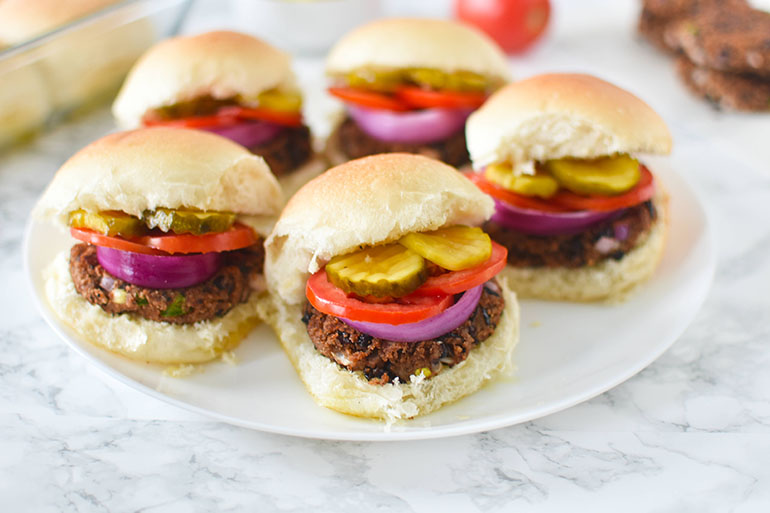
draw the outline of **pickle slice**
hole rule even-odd
[[[204,212],[159,208],[154,211],[145,211],[143,218],[148,228],[158,228],[165,232],[173,232],[178,234],[187,233],[198,235],[213,232],[224,232],[232,226],[236,217],[235,213],[219,212]]]
[[[123,212],[117,211],[88,212],[84,210],[78,210],[70,213],[68,221],[70,226],[74,228],[83,228],[92,230],[100,233],[104,235],[113,236],[119,235],[125,237],[132,237],[141,235],[147,231],[145,224],[139,219]]]
[[[580,194],[614,195],[628,191],[638,183],[641,175],[638,161],[627,154],[589,160],[575,159],[563,159],[547,161],[545,166],[562,186],[571,191]]]
[[[419,287],[428,277],[427,265],[423,258],[405,247],[398,244],[370,247],[356,252],[334,257],[326,266],[326,272],[329,279],[334,285],[349,293],[353,293],[363,296],[383,297],[388,296],[399,297],[410,293]]]
[[[349,87],[370,89],[385,92],[392,92],[400,85],[411,83],[437,90],[445,90],[482,92],[490,89],[493,84],[491,80],[483,75],[468,71],[457,71],[449,73],[437,69],[427,68],[411,68],[400,70],[375,69],[363,67],[346,74],[345,78]]]
[[[470,268],[485,262],[491,256],[492,248],[490,237],[479,228],[459,225],[440,229],[432,232],[406,234],[398,242],[428,260],[443,268],[454,271]]]
[[[533,175],[522,174],[518,175],[514,174],[510,165],[506,164],[494,164],[487,166],[485,172],[485,177],[490,181],[502,187],[522,195],[531,196],[536,196],[544,198],[550,198],[556,193],[559,187],[559,183],[551,176],[547,173],[539,172]]]
[[[301,110],[302,104],[302,97],[298,92],[283,91],[272,89],[258,94],[258,105],[271,110],[296,112]]]

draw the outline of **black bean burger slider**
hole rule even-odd
[[[508,266],[505,271],[512,288],[521,296],[547,299],[581,301],[617,299],[653,274],[664,250],[668,220],[667,197],[661,185],[643,161],[641,154],[669,154],[672,140],[663,119],[638,97],[597,77],[579,74],[546,74],[511,84],[494,94],[484,106],[469,118],[466,134],[475,172],[470,176],[477,185],[495,199],[496,214],[483,226],[494,240],[508,248]]]
[[[302,96],[293,73],[289,55],[253,36],[230,31],[215,31],[192,36],[180,36],[160,42],[145,53],[133,67],[113,105],[113,113],[119,124],[126,129],[142,126],[169,126],[189,128],[213,132],[237,142],[266,160],[271,170],[278,178],[287,197],[308,180],[326,169],[325,162],[314,153],[311,134],[302,117]]]
[[[430,158],[407,154],[384,154],[351,161],[333,168],[305,185],[288,203],[266,243],[266,273],[270,298],[259,305],[263,318],[272,325],[307,389],[320,405],[349,414],[391,421],[425,414],[475,391],[489,380],[511,370],[511,355],[518,338],[518,306],[514,295],[495,277],[505,265],[505,248],[493,242],[479,227],[493,212],[493,201],[453,168]]]
[[[333,164],[368,155],[391,152],[407,152],[433,157],[458,168],[469,164],[464,133],[465,122],[469,114],[483,103],[489,95],[510,79],[507,58],[493,40],[475,28],[455,21],[411,18],[394,18],[375,21],[355,29],[336,43],[326,60],[326,71],[330,81],[329,93],[344,102],[346,115],[327,142],[327,152]]]
[[[256,294],[264,288],[262,239],[281,207],[281,190],[265,162],[229,140],[213,134],[190,130],[161,127],[111,134],[80,150],[59,169],[35,208],[34,215],[68,229],[75,244],[57,257],[45,271],[45,294],[55,314],[85,340],[136,360],[163,363],[184,363],[208,361],[237,345],[257,322]]]

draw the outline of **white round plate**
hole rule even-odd
[[[344,415],[315,405],[270,330],[262,324],[236,349],[237,365],[217,361],[185,378],[174,378],[164,375],[164,367],[133,362],[86,343],[53,313],[43,294],[42,271],[58,252],[72,244],[70,237],[49,225],[31,220],[25,236],[25,262],[39,309],[47,322],[73,349],[109,375],[158,399],[232,424],[269,432],[305,437],[352,440],[395,440],[436,438],[489,430],[534,419],[575,405],[618,385],[650,364],[676,340],[696,314],[707,293],[715,267],[715,252],[704,209],[683,179],[671,171],[665,161],[655,159],[653,169],[671,194],[671,232],[661,265],[651,280],[637,289],[628,301],[618,305],[578,304],[532,301],[521,301],[521,336],[515,354],[517,370],[513,378],[500,380],[467,397],[432,414],[386,427],[383,423]]]

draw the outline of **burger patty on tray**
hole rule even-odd
[[[651,200],[634,207],[629,208],[617,218],[606,220],[582,232],[570,235],[543,236],[529,235],[507,229],[503,226],[491,221],[486,222],[483,226],[484,231],[494,240],[508,249],[508,263],[515,267],[557,267],[576,268],[595,265],[604,260],[611,258],[618,260],[635,247],[641,236],[650,230],[651,226],[658,214]]]
[[[338,129],[337,136],[340,149],[348,158],[353,159],[382,153],[403,152],[423,155],[440,160],[455,167],[460,167],[469,163],[470,159],[466,145],[464,128],[446,139],[437,142],[422,144],[387,142],[374,138],[362,131],[355,121],[348,117],[343,122]]]
[[[411,376],[421,369],[429,369],[432,376],[441,371],[442,364],[452,366],[465,360],[470,350],[493,334],[500,319],[505,303],[496,285],[486,284],[477,307],[466,322],[454,330],[433,340],[417,342],[397,342],[379,339],[362,333],[336,317],[319,312],[310,303],[306,304],[302,320],[306,324],[309,337],[319,352],[346,369],[353,371],[361,371],[371,384],[384,384],[398,379],[408,383]]]
[[[189,324],[222,316],[239,303],[247,301],[251,291],[250,280],[263,271],[264,250],[260,241],[249,248],[224,253],[221,267],[210,279],[195,286],[177,289],[152,289],[131,284],[109,274],[98,262],[95,246],[83,243],[72,246],[70,257],[70,273],[76,289],[88,302],[97,305],[110,314],[132,313],[153,321],[181,324]]]

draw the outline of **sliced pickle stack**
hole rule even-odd
[[[294,112],[300,111],[302,106],[302,97],[298,92],[288,91],[283,91],[272,89],[263,92],[258,95],[258,106],[272,110]]]
[[[409,83],[436,90],[447,90],[469,92],[483,92],[489,90],[493,84],[487,77],[477,73],[461,70],[448,73],[441,70],[429,68],[411,68],[398,70],[376,69],[365,67],[350,72],[345,76],[348,86],[355,88],[363,88],[386,92],[393,92],[400,86]]]
[[[326,266],[327,277],[333,284],[346,292],[364,296],[387,297],[399,297],[414,292],[429,276],[426,259],[445,269],[453,271],[474,267],[488,260],[491,255],[492,247],[490,237],[478,227],[454,226],[430,232],[408,234],[400,239],[397,243],[371,247],[351,253],[334,257]]]
[[[69,226],[76,228],[89,229],[105,235],[112,236],[133,237],[141,235],[147,231],[145,224],[142,220],[119,211],[103,211],[98,213],[90,212],[83,210],[79,210],[69,213]]]
[[[143,218],[147,226],[152,229],[157,228],[165,232],[173,232],[177,234],[190,233],[194,235],[200,235],[213,232],[223,232],[230,228],[234,222],[236,217],[235,213],[215,212],[201,212],[161,208],[145,212]]]
[[[629,190],[637,184],[641,175],[638,161],[626,154],[609,157],[587,160],[568,158],[548,161],[543,165],[563,187],[578,194],[588,194],[611,195],[620,194]]]
[[[426,262],[421,256],[398,244],[370,247],[356,252],[334,257],[326,266],[327,277],[336,286],[349,293],[353,293],[363,296],[402,296],[410,293],[416,289],[427,279],[428,274]]]
[[[547,173],[538,171],[533,175],[520,174],[518,175],[514,173],[510,165],[502,164],[494,164],[487,167],[484,174],[489,181],[499,185],[507,189],[522,195],[549,198],[556,194],[559,188],[559,182]]]

